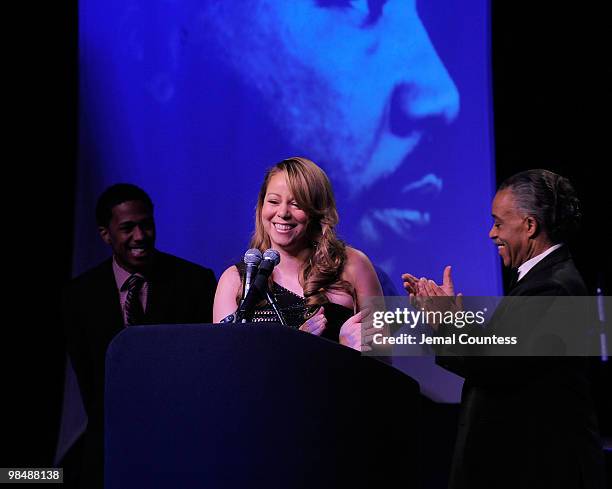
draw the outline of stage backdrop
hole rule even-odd
[[[109,184],[132,181],[147,190],[155,201],[159,248],[213,268],[218,274],[241,258],[253,229],[256,197],[266,169],[287,156],[307,156],[325,169],[333,183],[341,220],[338,232],[348,243],[365,251],[376,265],[387,273],[399,293],[403,271],[440,279],[444,265],[453,264],[456,284],[464,294],[493,295],[501,292],[498,253],[487,237],[494,184],[491,90],[489,4],[484,0],[379,1],[375,0],[81,0],[80,5],[80,142],[74,268],[78,274],[109,254],[96,234],[94,207],[97,196]]]
[[[80,4],[80,154],[75,259],[75,273],[89,267],[107,253],[96,237],[93,211],[96,198],[104,186],[121,181],[135,183],[146,189],[155,201],[159,248],[212,267],[218,274],[242,256],[253,228],[255,200],[266,168],[289,156],[304,155],[322,166],[332,179],[340,214],[339,233],[348,243],[365,251],[375,264],[387,272],[398,289],[402,271],[440,278],[444,264],[453,263],[456,281],[464,293],[484,295],[499,293],[498,257],[487,237],[494,183],[488,2],[481,0],[378,1],[374,0],[247,0],[243,1],[179,0],[83,0]]]

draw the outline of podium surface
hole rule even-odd
[[[418,383],[396,369],[338,344],[278,325],[166,325],[129,327],[114,339],[107,353],[105,407],[105,487],[115,489],[128,487],[149,488],[208,488],[387,487],[388,481],[416,488],[418,464]]]

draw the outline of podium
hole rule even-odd
[[[114,339],[107,352],[105,398],[105,488],[110,489],[128,488],[265,488],[418,487],[418,469],[419,387],[414,380],[390,366],[339,344],[279,325],[259,325],[171,325],[137,326],[127,328]]]

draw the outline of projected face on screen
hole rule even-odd
[[[216,19],[226,36],[224,45],[235,68],[267,98],[280,126],[294,145],[310,147],[319,157],[332,161],[336,172],[356,193],[383,177],[392,173],[418,144],[426,128],[418,122],[429,117],[440,117],[449,122],[456,116],[459,106],[457,90],[437,55],[417,14],[414,1],[394,0],[390,2],[294,0],[290,2],[259,2],[258,8],[248,9],[248,17],[233,15]]]
[[[417,3],[413,0],[148,0],[84,0],[80,5],[80,109],[86,125],[81,128],[81,154],[85,195],[94,195],[108,182],[131,181],[148,190],[158,203],[159,247],[213,267],[217,273],[239,260],[253,231],[256,196],[266,170],[284,158],[302,155],[316,162],[331,177],[340,216],[338,236],[363,251],[399,285],[402,271],[432,276],[449,263],[490,254],[491,267],[497,262],[480,230],[488,225],[493,183],[489,128],[488,5],[487,0],[439,0]],[[492,269],[474,264],[465,267],[477,283],[484,284]],[[104,185],[95,182],[96,175],[104,175]]]
[[[303,149],[306,156],[325,166],[332,178],[340,197],[357,201],[366,197],[368,189],[395,173],[433,127],[431,121],[451,122],[459,111],[459,97],[456,87],[438,56],[417,13],[414,1],[396,0],[389,1],[297,0],[286,2],[262,0],[246,8],[242,5],[224,6],[207,12],[218,38],[218,44],[235,71],[264,97],[273,119],[292,148]],[[420,210],[402,203],[402,195],[410,181],[398,186],[396,181],[387,190],[394,195],[386,202],[371,202],[343,231],[357,238],[377,241],[383,229],[390,230],[396,238],[408,236],[413,224],[424,225],[427,219],[426,209]],[[439,191],[443,182],[434,174],[415,184]]]

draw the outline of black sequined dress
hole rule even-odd
[[[294,329],[298,329],[305,321],[306,304],[304,298],[285,288],[273,281],[272,287],[270,292],[286,325]],[[343,324],[347,320],[354,314],[353,310],[339,304],[329,302],[323,305],[324,309],[324,313],[327,320],[327,325],[321,336],[322,337],[338,342],[340,329]],[[280,323],[278,316],[271,304],[267,300],[255,309],[252,320],[253,323]],[[230,315],[220,322],[232,322],[234,319],[234,315]],[[239,271],[242,273],[243,267],[238,266]]]

